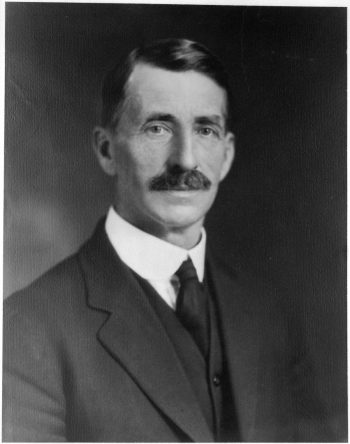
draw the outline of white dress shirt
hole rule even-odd
[[[187,250],[167,242],[149,234],[135,227],[118,215],[112,206],[108,212],[105,225],[105,229],[108,237],[113,247],[123,262],[135,272],[150,283],[164,300],[171,308],[175,309],[177,294],[179,286],[178,278],[174,274],[185,260],[190,257],[197,272],[199,282],[203,281],[204,273],[205,257],[206,235],[204,228],[202,228],[200,241],[194,248]]]

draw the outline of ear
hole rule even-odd
[[[221,170],[220,177],[220,181],[221,181],[225,178],[229,171],[232,165],[234,159],[235,153],[235,137],[233,133],[229,132],[228,131],[226,135],[225,136],[224,158]]]
[[[100,165],[106,174],[113,176],[116,174],[116,162],[114,150],[113,136],[110,130],[106,129],[107,128],[96,126],[93,131],[93,148],[98,160]]]

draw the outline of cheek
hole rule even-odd
[[[123,177],[125,181],[148,182],[152,178],[162,172],[165,162],[165,156],[166,150],[162,147],[159,146],[155,147],[145,143],[137,138],[134,140],[128,140],[128,143],[120,144],[118,148],[115,152],[115,157],[117,165],[118,175],[119,177]]]
[[[213,148],[203,151],[200,162],[201,167],[203,172],[213,181],[219,181],[225,160],[225,156],[224,151],[221,147],[211,147]]]

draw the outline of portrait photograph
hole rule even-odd
[[[337,6],[292,6],[213,4],[6,2],[5,7],[5,81],[4,164],[2,441],[12,442],[347,442],[347,235],[347,7]]]

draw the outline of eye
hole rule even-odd
[[[169,131],[170,130],[165,127],[161,125],[155,124],[153,125],[151,125],[146,128],[146,132],[154,136],[161,136],[167,134]]]
[[[213,129],[214,128],[208,127],[202,127],[197,130],[197,132],[198,134],[206,137],[211,136],[218,136],[218,132]]]

